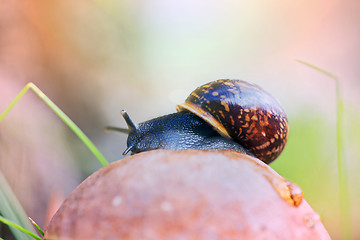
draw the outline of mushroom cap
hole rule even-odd
[[[98,170],[81,183],[66,199],[49,224],[45,234],[45,239],[208,239],[331,239],[321,222],[318,214],[314,212],[305,200],[301,201],[301,191],[293,184],[283,178],[260,160],[241,153],[230,151],[216,151],[187,150],[178,152],[167,150],[156,150],[137,154],[112,163]]]

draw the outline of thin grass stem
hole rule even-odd
[[[3,112],[0,116],[0,124],[3,119],[15,105],[28,90],[30,87],[30,86],[28,83],[15,98]]]
[[[341,90],[340,82],[337,76],[323,69],[301,60],[296,60],[299,62],[324,74],[334,80],[336,89],[336,114],[337,112],[336,121],[336,131],[337,159],[338,179],[339,185],[340,203],[341,231],[342,239],[353,239],[352,234],[352,227],[351,214],[350,199],[348,177],[347,170],[345,165],[344,154],[343,124],[344,110],[344,103]]]
[[[63,111],[44,94],[37,86],[30,82],[26,85],[11,103],[0,116],[0,123],[8,113],[15,105],[28,90],[31,89],[54,111],[65,123],[79,138],[88,148],[95,156],[102,165],[105,166],[109,163],[108,162],[100,151],[96,147],[92,142],[82,131]]]
[[[4,217],[2,222],[9,225],[16,239],[23,239],[25,238],[17,229],[21,231],[30,233],[32,237],[36,236],[35,238],[40,239],[40,238],[30,231],[30,229],[33,229],[31,224],[29,222],[23,209],[5,179],[0,172],[0,212],[6,217],[14,220],[10,221],[5,218]],[[32,83],[28,83],[20,92],[4,111],[0,114],[0,123],[4,118],[10,111],[29,89],[31,89],[48,105],[83,142],[96,157],[100,163],[104,166],[108,164],[107,160],[105,158],[90,140],[70,118],[61,110],[38,88]],[[44,232],[38,227],[40,226],[35,225],[41,234]],[[17,228],[15,229],[11,227],[13,227]]]
[[[36,228],[42,236],[44,236],[44,232],[36,222],[30,217],[27,218],[30,220],[30,221]]]
[[[33,238],[38,240],[42,240],[43,239],[30,231],[11,221],[1,216],[0,217],[0,222],[1,222],[9,226],[13,227],[26,234],[29,236],[33,237]]]

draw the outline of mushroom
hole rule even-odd
[[[45,233],[45,239],[195,239],[330,239],[330,238],[319,217],[302,197],[301,189],[279,175],[267,165],[258,159],[232,151],[216,151],[186,150],[178,152],[167,150],[155,150],[134,155],[112,163],[94,173],[85,180],[71,193],[51,220]]]

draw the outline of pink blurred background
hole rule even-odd
[[[295,61],[300,59],[329,70],[340,78],[345,105],[345,154],[349,175],[354,238],[360,238],[360,230],[355,228],[355,223],[360,221],[360,189],[356,183],[360,181],[359,171],[360,117],[360,80],[360,27],[360,2],[355,0],[283,1],[165,1],[156,0],[140,1],[95,0],[91,1],[28,1],[10,0],[0,5],[0,111],[4,110],[26,83],[32,81],[50,97],[95,143],[110,161],[122,158],[121,154],[126,145],[126,136],[114,133],[104,134],[103,127],[109,125],[126,126],[119,113],[121,109],[126,109],[135,121],[140,122],[175,111],[175,105],[182,102],[191,91],[203,83],[222,78],[238,78],[259,84],[279,99],[288,113],[291,131],[288,146],[283,156],[272,165],[279,173],[299,184],[305,192],[305,197],[322,218],[333,239],[340,239],[338,193],[336,169],[336,143],[335,126],[336,118],[335,85],[331,79]],[[84,178],[100,167],[93,156],[70,131],[34,93],[27,93],[0,125],[0,169],[13,187],[29,215],[44,226],[49,198],[60,193],[65,196]],[[300,144],[305,141],[316,145],[309,155],[309,146]]]

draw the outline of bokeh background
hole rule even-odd
[[[297,62],[296,59],[304,60],[330,71],[339,77],[344,101],[344,137],[345,157],[348,175],[354,239],[360,239],[360,229],[355,227],[360,220],[360,174],[360,125],[360,80],[360,2],[355,0],[252,1],[180,0],[171,1],[151,0],[101,0],[83,1],[57,0],[49,1],[9,0],[0,4],[0,111],[4,110],[26,83],[32,81],[50,97],[94,142],[109,160],[113,161],[121,158],[126,145],[126,136],[119,133],[104,133],[103,128],[108,125],[126,126],[119,112],[125,108],[137,123],[175,111],[175,105],[182,102],[191,91],[201,84],[221,78],[237,78],[256,83],[277,97],[287,111],[290,123],[290,136],[283,154],[271,166],[285,177],[297,183],[303,189],[306,199],[319,214],[333,239],[340,239],[340,214],[336,156],[336,104],[335,85],[333,80]],[[87,176],[101,166],[76,137],[34,93],[28,92],[0,125],[0,169],[14,190],[28,214],[44,227],[57,203]]]

